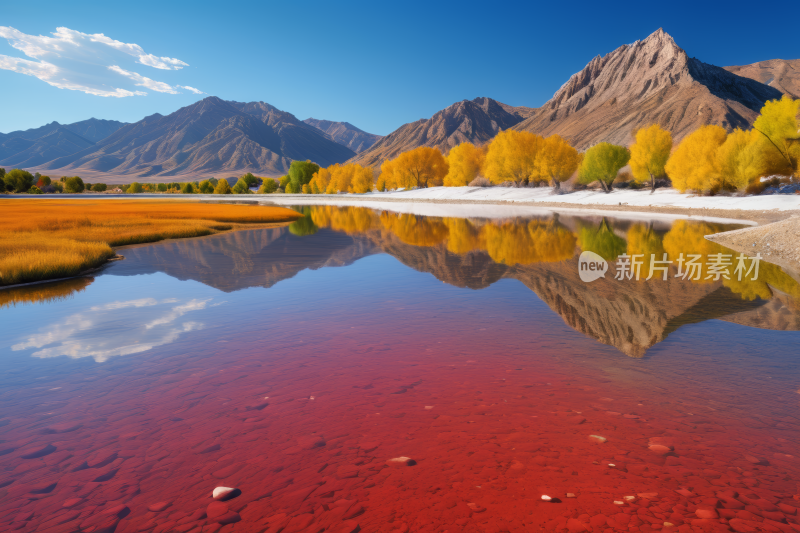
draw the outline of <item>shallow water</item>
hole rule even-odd
[[[122,249],[125,258],[94,278],[0,293],[1,324],[0,521],[12,530],[57,532],[214,531],[380,531],[673,530],[798,531],[800,466],[797,460],[800,297],[797,281],[776,267],[762,263],[758,281],[680,279],[671,265],[668,280],[614,280],[614,266],[606,276],[587,284],[579,278],[578,255],[587,248],[611,260],[621,253],[713,254],[727,251],[701,237],[731,227],[699,222],[647,222],[583,217],[495,220],[419,217],[352,208],[314,207],[289,228],[256,230]],[[241,496],[209,507],[216,486],[239,487]],[[397,457],[411,458],[414,466],[390,462]]]

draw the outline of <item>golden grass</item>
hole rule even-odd
[[[292,210],[280,207],[251,205],[202,203],[185,201],[69,200],[0,200],[0,286],[73,276],[88,269],[99,266],[116,254],[111,247],[159,241],[165,239],[203,236],[247,225],[290,222],[302,216]]]
[[[80,277],[62,281],[8,289],[0,291],[0,308],[13,306],[65,300],[69,299],[76,293],[84,290],[95,280],[90,277]]]

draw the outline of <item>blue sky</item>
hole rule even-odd
[[[387,134],[406,122],[424,118],[459,100],[487,96],[511,105],[540,106],[575,72],[596,55],[602,55],[663,27],[689,55],[719,66],[750,63],[773,58],[800,58],[795,32],[767,25],[772,16],[745,3],[706,4],[697,2],[650,3],[638,2],[415,2],[194,1],[58,2],[32,0],[2,4],[0,27],[11,28],[24,35],[52,37],[59,27],[68,29],[75,46],[60,53],[31,57],[0,37],[0,67],[23,70],[42,59],[58,66],[71,83],[97,93],[113,88],[135,94],[127,97],[109,97],[53,86],[35,77],[0,68],[0,133],[35,127],[54,121],[69,123],[92,117],[132,122],[157,112],[165,115],[208,95],[239,101],[264,101],[299,117],[347,121],[371,133]],[[787,4],[780,8],[783,18],[795,20],[800,10]],[[89,36],[103,34],[113,45]]]

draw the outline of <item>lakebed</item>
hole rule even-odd
[[[584,531],[796,530],[800,468],[796,455],[800,330],[797,281],[780,269],[762,264],[760,282],[681,278],[672,264],[667,279],[614,279],[615,269],[588,284],[580,278],[578,255],[584,247],[605,253],[641,250],[711,254],[725,252],[703,236],[742,227],[719,222],[552,212],[504,217],[427,216],[354,207],[319,205],[302,208],[303,218],[290,225],[122,248],[124,258],[81,283],[40,285],[0,308],[0,318],[10,331],[0,347],[5,366],[0,388],[3,405],[2,521],[24,531],[356,531],[516,531],[532,529]],[[217,485],[239,488],[241,496],[212,506],[211,492]]]

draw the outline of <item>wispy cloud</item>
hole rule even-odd
[[[137,300],[117,301],[93,307],[86,311],[72,315],[57,323],[49,325],[41,332],[27,337],[11,347],[13,351],[36,349],[31,355],[38,358],[49,358],[63,356],[74,358],[92,357],[96,362],[103,362],[112,357],[140,353],[176,341],[183,333],[203,329],[204,324],[194,321],[178,322],[180,318],[189,313],[206,309],[209,300],[192,300],[182,303],[175,299],[156,300],[151,297]]]
[[[162,93],[180,94],[179,88],[197,94],[205,94],[199,90],[189,86],[173,85],[152,79],[122,66],[128,63],[135,63],[161,70],[178,71],[189,64],[175,58],[161,57],[145,52],[138,44],[121,42],[101,34],[88,34],[62,27],[58,28],[51,36],[29,35],[11,27],[0,26],[0,37],[6,38],[10,45],[36,61],[0,54],[0,69],[8,70],[37,78],[55,87],[106,97],[122,97],[146,95],[146,91],[135,89],[141,87]]]

